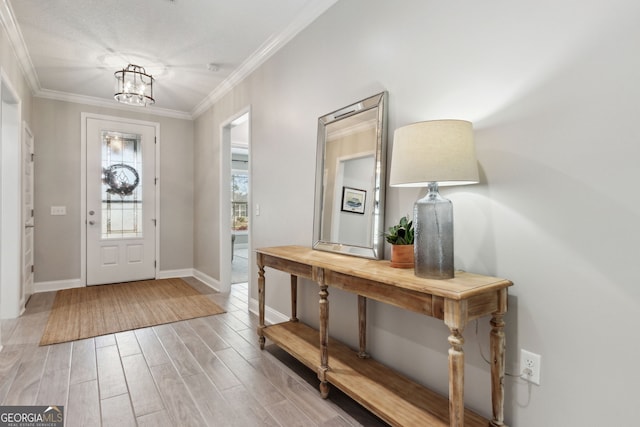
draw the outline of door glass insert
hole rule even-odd
[[[109,131],[102,131],[101,137],[102,145],[102,155],[101,159],[102,173],[101,198],[102,196],[101,235],[102,239],[143,238],[142,217],[142,198],[143,194],[142,177],[142,160],[141,135]]]

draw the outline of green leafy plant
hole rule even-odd
[[[385,238],[387,242],[393,245],[412,245],[414,242],[414,232],[413,223],[411,219],[410,221],[408,214],[400,219],[398,224],[393,226],[394,227],[389,227],[388,232],[384,234]]]

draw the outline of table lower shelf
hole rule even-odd
[[[327,381],[338,388],[389,424],[396,426],[449,426],[448,399],[410,380],[391,369],[372,359],[362,359],[350,348],[336,340],[329,339],[329,370],[326,375]],[[316,372],[320,364],[319,331],[299,322],[285,322],[264,328],[262,334]],[[465,426],[474,427],[490,427],[489,421],[470,410],[465,409]]]

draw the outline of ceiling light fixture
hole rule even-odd
[[[155,103],[153,96],[153,86],[154,78],[149,74],[147,74],[144,68],[130,63],[126,68],[114,73],[116,80],[116,91],[114,98],[119,102],[126,104],[137,106],[142,106],[151,105]]]

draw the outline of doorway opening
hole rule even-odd
[[[231,289],[224,289],[224,284],[247,284],[249,279],[250,229],[251,210],[250,195],[250,117],[249,111],[245,110],[232,118],[222,126],[222,133],[221,202],[221,254],[220,258],[221,268],[221,281],[225,292]]]

